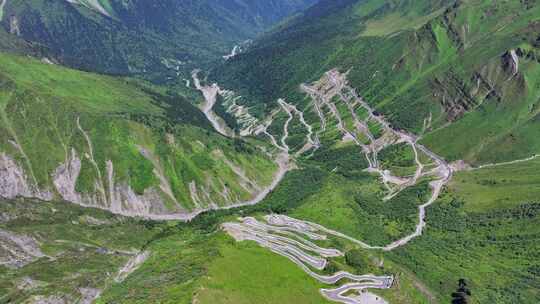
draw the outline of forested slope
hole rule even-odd
[[[50,52],[50,56],[59,62],[73,67],[90,71],[113,74],[137,74],[156,81],[164,81],[177,76],[178,71],[190,73],[192,69],[228,54],[234,45],[251,38],[287,17],[314,3],[312,0],[232,1],[206,0],[202,1],[181,1],[177,0],[155,1],[123,1],[117,0],[97,1],[35,0],[31,1],[17,0],[5,1],[1,23],[5,30],[28,41],[44,45]]]
[[[224,87],[246,97],[244,103],[260,109],[260,103],[267,104],[266,111],[273,107],[277,98],[286,97],[298,99],[299,84],[320,78],[321,74],[333,68],[348,72],[351,83],[366,100],[389,118],[396,127],[420,133],[423,129],[425,120],[429,120],[425,142],[450,160],[463,159],[473,162],[488,162],[528,157],[538,151],[535,129],[538,97],[536,77],[539,67],[537,59],[538,47],[538,22],[539,6],[533,2],[513,1],[499,2],[471,0],[467,1],[323,1],[292,21],[283,28],[258,40],[249,51],[234,58],[214,70],[212,76]],[[464,132],[470,132],[468,137],[459,136]]]

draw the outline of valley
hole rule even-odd
[[[136,76],[161,84],[168,83],[172,85],[178,77],[188,78],[193,69],[210,66],[214,61],[219,60],[232,49],[234,45],[253,38],[258,34],[287,17],[313,4],[316,0],[271,0],[263,2],[208,0],[193,2],[166,0],[156,3],[138,0],[125,1],[121,0],[40,0],[32,1],[1,1],[4,15],[10,17],[0,19],[1,26],[9,32],[17,32],[17,36],[32,43],[45,50],[49,59],[73,68],[102,73],[126,76]]]
[[[349,304],[428,303],[536,303],[540,300],[539,159],[538,123],[539,103],[540,6],[534,1],[439,0],[435,1],[324,0],[220,1],[181,2],[123,1],[1,1],[0,7],[0,303],[90,303],[282,304],[345,303]]]
[[[263,182],[259,183],[240,161],[227,158],[226,152],[218,148],[211,152],[229,172],[227,177],[237,180],[227,188],[222,181],[212,180],[210,176],[198,184],[196,180],[188,181],[182,186],[189,189],[189,198],[193,204],[191,208],[180,202],[185,197],[179,196],[178,189],[173,189],[171,172],[162,166],[164,160],[145,136],[151,136],[152,127],[145,129],[144,125],[131,125],[132,130],[141,137],[141,141],[131,143],[133,156],[148,162],[148,169],[154,176],[155,190],[144,189],[142,193],[131,186],[118,181],[120,173],[116,171],[114,159],[99,160],[98,154],[102,147],[97,146],[104,138],[97,139],[84,129],[81,115],[66,123],[75,127],[74,132],[63,136],[55,125],[51,125],[57,136],[59,157],[64,157],[64,163],[49,170],[54,173],[51,184],[64,200],[84,206],[105,209],[117,214],[128,216],[137,216],[157,220],[179,220],[188,221],[204,211],[225,207],[229,208],[257,203],[275,188],[288,170],[287,155],[278,155],[275,167],[269,163],[269,157],[261,153],[258,157],[261,166],[267,166],[270,176],[261,176]],[[1,182],[2,196],[9,198],[20,196],[53,200],[52,190],[42,190],[32,161],[21,144],[20,136],[29,136],[23,131],[18,135],[11,125],[10,116],[9,107],[3,110],[4,126],[13,140],[5,139],[13,143],[15,150],[24,159],[25,167],[17,164],[11,155],[3,154],[5,166],[9,168],[5,180]],[[91,192],[85,193],[80,191],[80,179],[85,178],[85,174],[90,174],[89,178],[94,179],[90,186]],[[80,135],[77,149],[66,142]],[[175,146],[173,134],[163,134],[171,146]],[[217,191],[225,191],[229,195],[223,195]],[[58,76],[62,75],[63,70],[57,70]],[[15,101],[8,96],[7,103]],[[223,189],[216,189],[221,182]],[[94,118],[88,117],[86,124]],[[217,205],[223,202],[225,206]],[[47,183],[44,188],[49,188]],[[169,207],[172,202],[174,207]]]
[[[341,74],[336,70],[332,70],[312,86],[303,84],[302,89],[313,99],[309,110],[317,112],[320,122],[321,130],[314,129],[312,125],[305,121],[305,113],[281,99],[277,101],[288,117],[283,124],[283,136],[279,143],[271,134],[266,131],[271,124],[267,125],[262,133],[268,137],[276,148],[288,154],[291,149],[287,143],[291,121],[295,118],[293,113],[298,115],[298,119],[308,132],[303,147],[295,154],[298,156],[312,149],[318,149],[322,146],[313,144],[319,141],[318,137],[328,130],[327,122],[333,119],[337,122],[335,128],[359,148],[359,153],[364,155],[369,165],[366,171],[379,176],[389,193],[382,199],[387,201],[409,187],[418,185],[420,179],[428,180],[434,178],[429,183],[433,193],[427,201],[418,207],[418,220],[415,231],[385,246],[373,246],[339,232],[312,223],[298,222],[294,219],[266,217],[267,222],[272,225],[273,219],[285,226],[299,227],[306,226],[306,231],[299,231],[314,239],[321,239],[316,236],[311,236],[307,231],[320,230],[335,237],[343,238],[354,243],[364,249],[390,251],[405,245],[415,238],[421,236],[426,226],[426,209],[437,200],[444,186],[451,180],[452,168],[440,157],[417,143],[420,138],[391,128],[389,123],[374,113],[373,109],[363,101],[347,83],[346,74]],[[321,260],[314,265],[313,259],[295,247],[284,247],[279,236],[260,235],[259,230],[282,230],[260,225],[254,218],[243,219],[244,227],[234,223],[225,223],[223,228],[237,240],[253,240],[277,253],[290,259],[310,275],[327,284],[335,284],[342,277],[338,275],[334,279],[322,277],[311,271],[305,263],[319,270],[324,269],[326,260]],[[377,153],[391,145],[405,143],[413,149],[416,168],[413,176],[409,177],[394,176],[391,171],[381,168]],[[393,280],[389,277],[380,280],[374,277],[372,283],[351,283],[334,290],[320,290],[324,295],[333,301],[345,303],[362,303],[352,298],[342,296],[353,291],[361,291],[367,288],[390,288]],[[202,90],[209,106],[205,112],[211,111],[219,91],[217,86],[202,88],[194,73],[194,78],[198,89]],[[424,172],[424,166],[419,159],[419,153],[423,153],[427,158],[431,170]],[[378,138],[373,135],[368,125],[371,121],[380,128]],[[370,276],[358,278],[351,276],[352,281],[361,281]],[[217,131],[221,133],[221,125],[213,124]],[[287,242],[296,242],[290,239],[283,239]],[[310,248],[302,248],[322,254]],[[365,120],[359,120],[359,115],[363,116]],[[313,139],[315,132],[317,138]],[[298,243],[294,245],[304,246]]]

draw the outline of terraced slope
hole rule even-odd
[[[140,216],[161,219],[188,219],[202,210],[222,207],[254,199],[272,183],[276,167],[271,157],[241,140],[227,140],[213,133],[204,116],[181,95],[169,95],[161,89],[134,80],[113,78],[80,72],[26,58],[1,53],[0,77],[2,90],[0,94],[0,196],[4,198],[25,197],[45,200],[62,199],[81,205],[105,209],[118,214]]]

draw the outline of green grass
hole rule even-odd
[[[348,182],[344,179],[337,176],[330,176],[326,181],[323,187],[319,190],[317,194],[310,197],[298,208],[291,212],[291,216],[315,222],[330,228],[364,239],[365,235],[358,235],[358,231],[356,228],[363,220],[356,211],[354,199],[353,195],[354,191],[368,191],[372,192],[380,190],[378,183],[370,183],[366,180],[362,183]],[[355,184],[358,188],[354,189]]]
[[[153,171],[164,174],[179,204],[164,194],[165,209],[172,212],[194,208],[188,184],[195,181],[199,187],[204,186],[208,189],[211,200],[222,206],[233,200],[249,200],[252,195],[242,187],[239,177],[223,159],[226,159],[246,172],[246,176],[263,187],[269,184],[277,167],[272,160],[254,147],[260,143],[256,141],[226,140],[210,131],[205,116],[186,99],[191,95],[181,95],[141,81],[87,73],[47,64],[27,58],[4,54],[0,54],[0,83],[4,89],[0,95],[0,148],[18,161],[41,188],[53,189],[52,174],[74,149],[82,162],[80,175],[75,189],[82,194],[92,194],[96,192],[96,180],[100,174],[106,187],[107,162],[112,161],[114,169],[114,180],[117,185],[129,185],[137,195],[141,195],[151,188],[159,188],[160,180]],[[90,147],[76,123],[77,119],[90,139],[94,157],[100,173],[85,155],[90,155]],[[226,199],[221,196],[224,186],[229,188],[231,198]],[[141,154],[143,148],[151,154],[150,160]],[[22,149],[16,149],[12,142],[17,142]],[[207,200],[202,205],[208,205],[211,201]]]
[[[209,262],[220,256],[217,242],[214,236],[189,229],[182,229],[167,237],[159,237],[146,248],[152,253],[148,260],[122,283],[112,284],[100,298],[97,303],[146,303],[150,302],[169,303],[190,303],[198,284],[198,280],[207,274],[207,266]]]
[[[59,66],[46,64],[28,58],[1,53],[0,58],[0,74],[16,84],[23,90],[45,96],[50,96],[70,102],[80,111],[89,111],[93,113],[114,112],[143,112],[149,114],[158,114],[163,112],[152,103],[152,99],[139,88],[130,84],[128,80],[78,71]]]
[[[451,295],[456,289],[458,280],[465,278],[472,293],[471,303],[537,303],[540,299],[540,294],[537,287],[540,282],[538,258],[538,240],[540,236],[539,223],[540,219],[536,173],[540,162],[534,159],[533,161],[478,170],[458,172],[443,195],[427,212],[427,228],[424,235],[407,246],[388,254],[391,260],[413,271],[437,296],[442,301],[450,301]]]
[[[417,29],[425,24],[435,17],[443,12],[443,9],[441,9],[431,13],[427,15],[421,16],[404,16],[400,13],[397,12],[386,15],[380,19],[373,19],[366,23],[366,29],[360,34],[363,36],[386,36],[395,33],[395,32],[413,29]]]
[[[539,282],[538,269],[538,244],[539,230],[538,203],[520,205],[516,203],[491,211],[467,212],[468,202],[453,198],[453,192],[438,201],[428,212],[428,227],[425,234],[407,246],[389,254],[390,259],[410,269],[433,291],[441,302],[450,301],[451,295],[457,288],[458,279],[463,279],[467,281],[472,293],[471,303],[536,303],[540,298],[537,287]]]
[[[196,300],[200,303],[282,303],[287,299],[307,303],[326,303],[317,290],[322,286],[287,259],[249,242],[237,243],[223,232],[217,230],[220,222],[234,217],[222,216],[210,225],[206,224],[204,216],[191,225],[181,224],[150,242],[146,249],[152,251],[152,256],[122,284],[112,284],[97,303],[146,303],[150,301],[164,303],[191,303]],[[276,287],[269,290],[268,286]]]
[[[191,303],[194,297],[201,303],[280,303],[284,299],[306,303],[324,303],[318,292],[319,285],[288,260],[252,243],[237,243],[217,230],[220,222],[234,220],[237,215],[259,214],[273,209],[284,211],[291,216],[308,219],[370,242],[398,237],[390,228],[374,229],[375,234],[369,235],[370,226],[383,227],[368,214],[373,211],[378,216],[390,216],[395,211],[400,222],[404,221],[402,214],[408,208],[399,202],[410,195],[417,196],[418,189],[413,189],[398,200],[384,203],[386,207],[361,204],[363,212],[354,206],[353,188],[365,197],[370,183],[349,183],[335,175],[321,176],[314,180],[306,179],[308,170],[292,171],[271,196],[260,205],[246,208],[241,211],[230,210],[203,215],[190,225],[182,224],[165,230],[156,225],[154,231],[164,231],[145,247],[154,253],[148,261],[122,284],[112,284],[98,303],[145,303],[150,300],[165,303]],[[361,273],[396,274],[398,280],[394,288],[387,291],[375,291],[387,300],[402,303],[429,303],[430,297],[440,302],[449,301],[461,278],[466,279],[472,292],[472,303],[496,302],[510,304],[515,298],[524,303],[534,303],[538,298],[537,253],[535,241],[538,237],[538,205],[525,196],[512,198],[509,202],[495,199],[496,205],[487,205],[477,200],[483,196],[469,195],[469,189],[462,186],[477,181],[473,188],[483,186],[483,178],[488,177],[497,181],[514,179],[512,185],[525,186],[529,172],[534,172],[535,168],[530,162],[519,165],[459,173],[447,192],[428,211],[428,225],[424,235],[399,250],[384,254],[372,251],[359,251],[362,264],[351,264],[339,258],[331,263],[339,269]],[[353,249],[353,245],[331,239],[325,246],[336,246],[346,251]],[[106,268],[111,266],[88,263],[89,270]],[[55,268],[74,267],[61,260]],[[411,204],[411,219],[416,217],[416,204]],[[300,189],[306,190],[296,198],[290,196]],[[384,258],[384,268],[377,268],[380,258]],[[519,172],[524,172],[523,179],[515,179]],[[73,238],[82,234],[78,231],[74,231]],[[529,180],[529,185],[535,185],[535,180]],[[509,188],[507,192],[516,192],[515,188]],[[25,231],[32,231],[32,226],[28,226]],[[99,242],[91,238],[85,241]],[[282,204],[281,209],[274,209]]]
[[[394,174],[398,176],[406,176],[414,174],[416,170],[416,165],[414,151],[411,146],[405,143],[401,143],[403,144],[393,145],[388,147],[384,149],[379,153],[378,157],[383,167],[384,168],[390,170]]]
[[[315,192],[303,197],[301,201],[293,200],[287,208],[276,209],[271,206],[271,210],[281,212],[285,211],[292,216],[321,224],[327,227],[344,233],[373,245],[385,245],[400,237],[411,233],[414,229],[417,222],[417,206],[427,201],[428,188],[426,183],[407,189],[389,201],[383,201],[385,190],[376,177],[368,175],[348,179],[335,173],[328,175],[320,181]]]
[[[538,130],[539,66],[537,60],[520,58],[520,74],[510,81],[500,55],[520,45],[531,53],[538,33],[528,23],[538,18],[538,5],[526,11],[524,2],[512,1],[499,2],[474,0],[462,2],[437,18],[442,2],[402,1],[382,10],[379,2],[371,1],[344,7],[316,7],[308,14],[259,42],[259,46],[231,61],[213,74],[222,83],[257,104],[261,114],[272,109],[262,104],[285,96],[289,102],[307,103],[297,92],[298,84],[318,79],[324,71],[336,67],[349,72],[350,83],[396,127],[419,132],[424,118],[433,113],[433,129],[422,142],[449,161],[460,159],[476,164],[524,158],[539,152]],[[36,273],[51,285],[44,292],[73,290],[84,281],[107,286],[102,274],[121,265],[121,258],[102,261],[90,251],[80,254],[88,266],[80,269],[87,275],[68,282],[65,274],[77,273],[76,251],[79,240],[101,246],[144,247],[154,253],[148,261],[122,284],[111,284],[99,303],[192,303],[194,295],[200,303],[324,303],[318,292],[319,285],[287,260],[251,243],[236,243],[217,230],[221,222],[242,215],[257,215],[275,212],[313,221],[374,245],[384,245],[412,232],[417,222],[417,207],[429,197],[427,182],[410,188],[386,203],[380,182],[362,170],[368,166],[356,147],[341,143],[335,127],[322,135],[323,147],[311,156],[298,160],[300,169],[289,173],[279,187],[257,206],[205,214],[191,223],[168,227],[149,223],[115,222],[118,234],[111,238],[109,228],[86,227],[78,217],[67,217],[61,213],[51,219],[62,224],[20,222],[15,229],[29,234],[42,229],[53,238],[67,238],[70,243],[46,243],[43,249],[50,254],[65,252],[64,257],[50,264],[40,260],[20,273],[0,270],[0,290],[22,299],[12,284],[24,274]],[[1,144],[13,154],[7,130],[20,136],[24,148],[37,141],[48,153],[29,150],[31,166],[46,166],[48,170],[35,170],[40,180],[48,180],[50,170],[63,158],[62,142],[83,146],[81,135],[71,135],[75,114],[82,114],[83,125],[92,135],[101,167],[110,155],[118,159],[119,178],[132,176],[132,183],[138,192],[157,181],[148,178],[149,165],[138,157],[133,146],[138,143],[153,152],[164,167],[179,200],[188,201],[186,181],[206,182],[208,175],[225,180],[233,191],[241,191],[232,171],[213,153],[218,150],[245,169],[248,177],[267,182],[274,165],[243,142],[226,142],[204,130],[164,121],[176,116],[175,107],[157,107],[155,95],[133,89],[132,82],[69,71],[7,56],[0,60],[3,88],[9,88],[0,97],[3,114]],[[449,303],[460,279],[465,279],[472,293],[471,303],[538,303],[540,282],[538,178],[539,159],[529,162],[474,171],[457,172],[443,194],[427,211],[427,227],[422,236],[390,253],[360,251],[356,264],[342,257],[331,262],[336,269],[397,275],[397,285],[379,293],[393,303]],[[413,151],[401,145],[381,152],[382,162],[400,174],[411,173]],[[471,93],[476,86],[476,76],[493,85],[496,95],[486,98],[488,92]],[[304,132],[297,122],[292,128],[291,144],[297,145]],[[448,118],[449,107],[469,106],[468,112]],[[279,137],[285,116],[280,115],[271,130]],[[97,91],[119,85],[118,96]],[[57,103],[43,97],[53,95],[55,85],[60,85]],[[329,241],[347,251],[355,247],[336,240]],[[88,188],[94,177],[90,172],[81,188]],[[374,33],[373,20],[385,22]],[[380,36],[360,36],[367,31]],[[402,26],[406,30],[389,36]],[[36,128],[45,121],[50,127]],[[81,89],[80,102],[74,101]],[[401,10],[411,14],[396,15]],[[446,126],[449,118],[457,120]],[[383,268],[376,266],[384,259]]]
[[[249,242],[237,243],[229,237],[219,236],[220,242],[219,248],[220,256],[209,265],[207,276],[199,283],[200,287],[196,292],[194,300],[202,304],[223,303],[237,304],[260,303],[274,304],[281,303],[329,303],[319,293],[319,289],[324,286],[312,278],[291,261],[253,243]]]
[[[540,176],[538,176],[538,171],[540,167],[540,160],[536,159],[531,161],[515,164],[489,168],[473,171],[465,171],[457,173],[449,186],[452,192],[455,192],[457,197],[466,202],[464,207],[467,211],[474,212],[489,210],[500,208],[513,208],[517,204],[524,202],[533,202],[538,199],[540,191]]]

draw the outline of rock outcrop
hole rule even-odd
[[[16,197],[37,198],[43,200],[51,200],[53,196],[50,191],[40,191],[36,185],[30,182],[23,168],[11,157],[4,153],[0,153],[0,198],[4,198],[11,199]]]
[[[70,155],[67,160],[56,169],[53,180],[55,188],[62,199],[86,207],[92,207],[109,210],[113,213],[128,216],[152,217],[152,215],[157,215],[166,214],[172,212],[178,212],[181,210],[169,210],[165,207],[165,203],[160,190],[153,188],[146,189],[143,195],[137,195],[133,189],[127,183],[115,181],[114,165],[111,160],[106,162],[106,182],[96,180],[95,185],[96,191],[93,193],[79,193],[76,189],[76,184],[80,174],[81,168],[81,159],[73,148]],[[101,184],[107,191],[103,199],[100,193]]]
[[[0,264],[12,268],[20,268],[40,258],[45,257],[45,255],[40,249],[38,242],[33,238],[25,235],[17,234],[4,230],[0,229]]]

